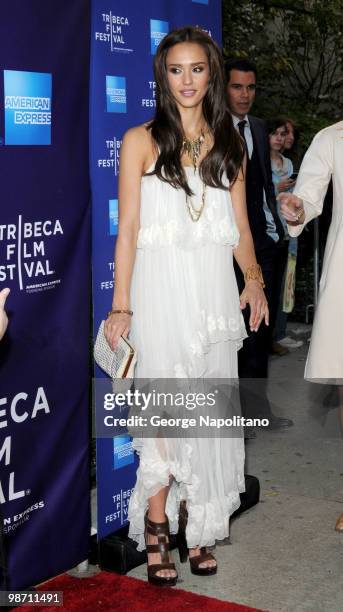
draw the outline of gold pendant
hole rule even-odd
[[[194,140],[184,139],[182,145],[182,153],[186,154],[192,162],[194,169],[196,171],[198,158],[200,157],[201,151],[201,146],[205,140],[205,136],[203,130],[202,130],[198,138]]]

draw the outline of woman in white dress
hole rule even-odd
[[[241,309],[250,304],[250,329],[257,330],[263,318],[268,325],[268,308],[263,290],[263,280],[255,256],[246,211],[243,172],[243,146],[226,109],[225,82],[220,50],[210,37],[200,29],[188,27],[170,33],[162,40],[155,56],[156,114],[153,122],[130,129],[125,135],[121,151],[119,187],[119,228],[115,257],[115,286],[112,309],[105,326],[105,334],[110,345],[115,349],[120,335],[129,335],[138,357],[135,377],[140,378],[237,378],[237,353],[246,334]],[[205,548],[228,536],[230,515],[240,506],[239,492],[244,491],[244,447],[242,437],[228,438],[146,438],[133,441],[140,458],[136,484],[129,505],[130,537],[137,541],[139,550],[148,549],[148,581],[161,585],[175,585],[177,573],[168,548],[169,533],[177,533],[179,509],[181,505],[181,523],[185,528],[185,539],[179,538],[180,546],[187,541],[192,572],[203,575],[214,574],[217,569],[216,560]],[[239,298],[233,267],[233,253],[246,278],[245,290]]]

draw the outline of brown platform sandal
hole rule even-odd
[[[157,575],[158,572],[162,570],[172,570],[176,571],[175,564],[169,561],[169,523],[168,519],[163,523],[155,523],[148,518],[148,511],[145,515],[145,538],[147,555],[150,553],[159,553],[161,556],[161,564],[152,564],[147,566],[148,572],[148,582],[158,586],[175,586],[178,578],[177,574],[173,577],[166,577]],[[158,544],[148,544],[148,534],[158,537]]]
[[[177,541],[181,563],[184,563],[189,555],[187,545],[185,532],[188,519],[188,513],[185,500],[180,503],[179,518],[179,528],[177,536]],[[200,554],[195,557],[189,558],[191,573],[204,576],[213,575],[217,573],[217,565],[213,567],[198,567],[203,563],[209,560],[217,561],[214,556],[206,551],[206,547],[200,547]]]
[[[210,553],[207,552],[206,547],[200,547],[200,554],[194,557],[190,558],[189,557],[191,572],[197,575],[204,576],[213,575],[217,573],[217,565],[210,567],[198,567],[203,563],[207,561],[212,560],[216,561],[215,557]]]

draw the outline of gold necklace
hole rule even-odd
[[[186,154],[192,162],[195,171],[197,167],[197,162],[199,157],[201,153],[201,147],[205,139],[205,135],[203,129],[202,129],[199,136],[193,140],[188,139],[184,137],[182,145],[182,154]]]
[[[187,139],[185,136],[182,146],[182,152],[188,155],[192,162],[194,169],[194,173],[197,169],[197,165],[198,159],[201,153],[201,149],[202,145],[205,141],[205,134],[203,129],[202,129],[199,136],[194,140]],[[188,195],[186,195],[186,202],[189,213],[191,218],[193,222],[197,222],[199,220],[205,206],[206,186],[204,182],[202,184],[202,196],[200,208],[196,208]],[[207,150],[208,153],[208,147]]]
[[[205,204],[206,186],[203,182],[202,199],[201,205],[199,209],[196,208],[192,202],[190,197],[186,194],[186,202],[189,213],[192,220],[192,221],[196,222],[199,220],[204,208]]]

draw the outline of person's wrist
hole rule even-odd
[[[262,288],[263,288],[264,284],[259,280],[255,279],[250,279],[245,282],[245,286],[258,286]]]
[[[111,308],[114,309],[126,309],[130,310],[130,303],[129,299],[125,298],[120,299],[120,298],[113,300]]]
[[[247,286],[248,283],[252,281],[257,282],[258,282],[261,287],[264,289],[265,285],[263,277],[262,270],[259,264],[255,263],[256,264],[253,264],[247,268],[244,274],[245,285]]]
[[[113,308],[108,312],[107,316],[110,317],[111,315],[115,315],[119,314],[123,315],[127,315],[131,317],[133,315],[133,311],[127,308]]]

